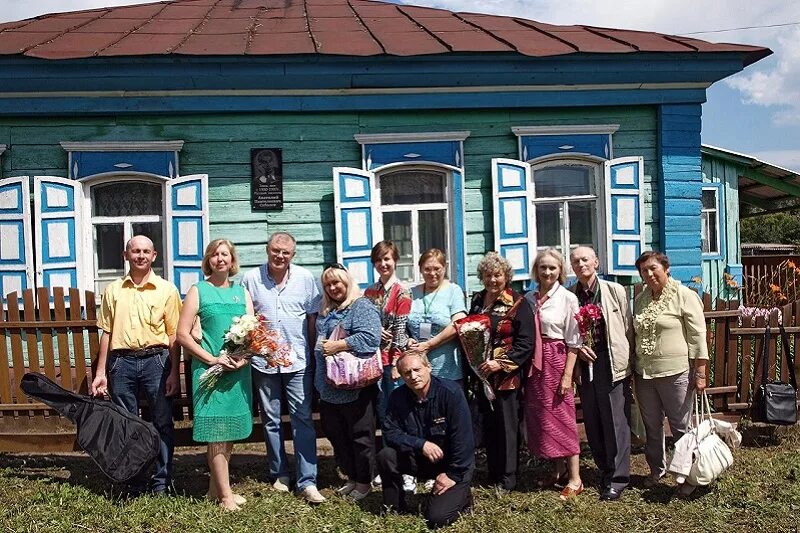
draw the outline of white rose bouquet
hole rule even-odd
[[[244,315],[233,317],[231,325],[224,337],[225,340],[218,356],[226,355],[233,360],[248,360],[254,356],[259,356],[265,359],[269,367],[291,366],[289,346],[284,343],[280,342],[280,334],[275,330],[271,328],[266,318],[261,315]],[[199,379],[199,389],[213,389],[225,368],[220,364],[215,364],[203,372]]]

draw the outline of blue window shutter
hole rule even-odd
[[[334,204],[336,229],[337,260],[347,268],[362,289],[374,282],[375,276],[370,257],[372,247],[382,233],[382,228],[377,224],[373,202],[377,203],[374,173],[355,168],[335,167],[333,173]]]
[[[81,242],[82,186],[79,182],[59,177],[35,176],[34,184],[35,239],[35,246],[37,262],[36,283],[38,287],[78,287],[82,269],[84,248]]]
[[[454,233],[453,244],[454,248],[450,254],[455,264],[455,278],[458,284],[463,290],[467,290],[466,258],[466,229],[464,221],[465,206],[464,195],[464,175],[462,171],[458,170],[452,170],[452,189],[453,193],[452,197],[450,210]]]
[[[497,158],[492,160],[492,180],[495,248],[511,265],[514,271],[514,280],[530,280],[530,265],[536,250],[536,235],[535,214],[531,204],[533,193],[533,183],[531,177],[531,166],[526,162],[510,159]]]
[[[30,208],[29,176],[13,177],[0,180],[0,295],[4,304],[8,293],[17,291],[20,297],[23,290],[33,287],[34,283],[33,271],[33,255]]]
[[[644,249],[644,202],[643,198],[644,168],[643,157],[638,156],[613,159],[604,163],[607,257],[606,273],[612,275],[639,275],[634,263]]]
[[[177,286],[182,298],[187,293],[191,286],[204,278],[201,265],[205,249],[209,242],[208,176],[204,174],[179,177],[165,182],[166,214],[167,241],[165,253],[165,276]]]

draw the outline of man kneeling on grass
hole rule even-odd
[[[383,428],[383,437],[387,445],[377,454],[377,464],[383,483],[384,504],[389,510],[406,511],[402,474],[408,474],[425,479],[434,479],[435,483],[428,501],[426,517],[429,527],[434,528],[448,525],[473,506],[470,485],[474,471],[474,440],[469,408],[462,390],[455,382],[431,376],[431,367],[426,355],[409,354],[402,357],[396,365],[405,383],[391,394]]]

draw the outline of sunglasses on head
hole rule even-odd
[[[347,270],[345,266],[342,264],[337,262],[335,263],[331,263],[327,265],[326,265],[325,269],[332,269]]]

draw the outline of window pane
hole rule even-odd
[[[94,216],[115,216],[162,215],[162,187],[158,184],[133,181],[120,181],[99,185],[92,187],[92,211]]]
[[[446,231],[447,223],[445,210],[435,210],[429,211],[419,211],[418,218],[420,246],[420,254],[426,250],[432,248],[440,248],[447,256]]]
[[[556,203],[550,204],[538,204],[535,206],[536,210],[537,248],[555,247],[561,249],[561,227],[560,204]]]
[[[162,234],[162,224],[159,222],[145,223],[134,222],[132,225],[132,235],[143,235],[148,237],[154,242],[154,248],[157,253],[156,259],[153,263],[153,268],[157,274],[162,275],[163,270],[162,266],[163,264],[162,257],[165,252],[163,245]]]
[[[97,255],[97,265],[99,271],[123,271],[125,267],[123,255],[124,245],[124,229],[123,224],[101,224],[95,226],[95,235]]]
[[[571,250],[579,246],[589,246],[596,249],[596,229],[597,221],[595,200],[585,202],[568,202],[570,233],[569,237]]]
[[[404,170],[386,174],[380,177],[381,201],[382,205],[404,205],[424,203],[441,203],[446,202],[446,181],[444,173],[424,170]]]
[[[716,209],[716,189],[703,189],[702,192],[702,205],[703,209]]]
[[[95,247],[97,252],[97,271],[95,277],[95,294],[102,294],[106,286],[114,280],[124,275],[126,268],[123,256],[124,244],[124,229],[123,224],[102,224],[94,226]]]
[[[559,197],[595,194],[595,187],[594,170],[590,167],[574,165],[561,165],[534,170],[534,177],[536,198]]]
[[[399,252],[399,258],[396,264],[396,275],[400,280],[409,281],[414,280],[415,276],[415,268],[413,254],[413,247],[411,233],[411,212],[385,212],[383,216],[384,239],[393,241],[398,248]]]
[[[717,231],[717,224],[716,211],[702,212],[702,224],[701,235],[702,249],[703,253],[718,253],[719,251],[717,243],[718,238]]]

